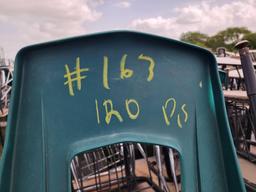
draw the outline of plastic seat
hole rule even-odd
[[[227,119],[217,66],[214,56],[207,50],[177,41],[161,37],[141,33],[125,32],[112,32],[79,37],[31,46],[22,49],[16,56],[14,81],[8,125],[7,137],[0,169],[0,192],[60,192],[71,191],[70,181],[71,177],[70,168],[71,159],[80,152],[115,143],[128,141],[150,143],[173,147],[179,152],[181,159],[182,191],[187,192],[205,191],[210,192],[240,192],[245,190],[234,148]]]

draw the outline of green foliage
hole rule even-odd
[[[214,50],[219,47],[224,47],[228,49],[226,50],[232,51],[235,49],[234,47],[237,42],[241,41],[244,37],[244,36],[249,34],[252,32],[247,29],[248,28],[240,27],[235,27],[231,28],[228,28],[225,30],[219,32],[215,35],[211,37],[210,38],[208,44]]]
[[[180,39],[185,42],[186,42],[197,45],[197,46],[206,47],[207,47],[206,43],[207,43],[209,36],[205,34],[198,32],[187,32],[182,34]]]
[[[250,48],[252,49],[256,49],[256,33],[249,33],[251,34],[246,34],[244,37],[244,39],[248,40],[250,44]]]
[[[224,30],[219,32],[213,36],[209,36],[205,34],[198,32],[190,32],[184,33],[182,34],[180,39],[183,41],[187,42],[203,47],[209,48],[213,50],[214,52],[219,47],[224,47],[229,51],[234,51],[235,47],[234,49],[235,44],[243,39],[246,39],[250,41],[250,43],[255,50],[256,46],[256,33],[252,33],[251,31],[244,27],[231,27],[233,28],[228,28]]]

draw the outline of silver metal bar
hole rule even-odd
[[[131,168],[130,173],[132,173],[132,176],[135,176],[135,156],[134,145],[133,144],[129,144],[131,160],[130,163],[130,170]]]
[[[75,169],[75,165],[74,160],[72,160],[71,165],[71,169],[75,182],[75,183],[77,187],[77,192],[83,192],[79,189],[81,188],[78,181],[77,175]]]
[[[147,157],[146,154],[143,149],[140,143],[137,143],[137,147],[144,159],[146,160]]]
[[[154,146],[155,150],[156,160],[158,168],[158,174],[160,182],[160,188],[165,191],[169,192],[169,188],[168,187],[165,179],[163,175],[163,171],[162,167],[161,158],[160,146],[158,145],[156,145]]]
[[[179,189],[176,175],[175,170],[175,165],[174,158],[173,149],[169,148],[169,156],[171,164],[171,170],[173,178],[173,179],[175,186],[176,192],[179,192]]]

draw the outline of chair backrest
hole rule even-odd
[[[0,169],[0,192],[60,192],[71,191],[70,180],[70,161],[78,153],[109,144],[128,141],[150,143],[169,146],[174,148],[180,153],[182,172],[182,191],[194,192],[199,191],[238,192],[245,191],[236,158],[224,105],[224,101],[219,79],[216,61],[213,55],[207,50],[177,41],[147,34],[122,31],[124,32],[112,32],[79,37],[27,47],[21,50],[16,57],[12,100],[6,141]]]
[[[228,73],[226,71],[219,69],[218,70],[220,79],[222,86],[224,86],[226,90],[228,87],[228,79],[229,81]]]

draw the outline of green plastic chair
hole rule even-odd
[[[218,70],[220,79],[222,86],[224,86],[226,90],[228,88],[228,84],[229,80],[228,73],[226,71],[219,69]]]
[[[245,190],[234,148],[226,113],[215,57],[207,50],[177,41],[161,37],[140,33],[123,31],[97,34],[79,37],[31,46],[22,49],[16,57],[14,83],[7,132],[7,136],[0,169],[0,192],[60,192],[71,191],[70,161],[78,153],[110,144],[129,141],[157,144],[175,148],[180,153],[181,163],[182,191],[187,192],[205,191],[210,192],[241,192]]]

